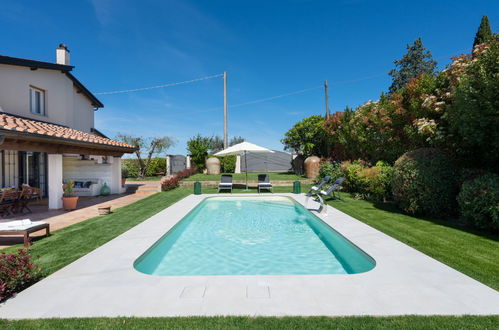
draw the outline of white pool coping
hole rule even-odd
[[[0,306],[0,318],[105,317],[130,316],[138,317],[239,315],[262,316],[291,316],[404,315],[408,314],[427,315],[499,314],[499,292],[443,264],[359,221],[331,207],[327,211],[327,215],[319,217],[375,259],[377,264],[373,270],[362,274],[332,275],[170,276],[154,276],[141,273],[132,268],[134,261],[203,199],[212,195],[205,194],[188,196],[121,235],[27,289]],[[310,200],[307,206],[305,195],[283,194],[273,194],[291,197],[310,209],[316,209],[318,204]],[[233,194],[232,196],[250,196],[253,194]]]

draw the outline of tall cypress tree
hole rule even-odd
[[[481,20],[481,23],[475,36],[475,37],[473,45],[474,50],[475,46],[481,44],[490,40],[493,36],[493,34],[491,30],[489,21],[488,16],[483,16]]]
[[[408,83],[410,79],[418,77],[421,74],[434,74],[437,63],[433,58],[429,50],[424,48],[421,38],[419,38],[414,41],[413,45],[407,45],[407,52],[401,59],[393,61],[397,68],[391,70],[388,74],[392,76],[392,84],[389,89],[391,94]]]

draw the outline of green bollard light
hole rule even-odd
[[[296,194],[300,194],[301,192],[301,182],[299,181],[294,181],[293,186],[293,193]]]
[[[202,193],[201,188],[201,183],[198,181],[197,180],[194,184],[194,194],[196,195],[200,195]]]

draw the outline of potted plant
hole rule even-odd
[[[122,179],[120,180],[122,180],[121,184],[122,182],[122,187],[125,187],[125,184],[126,180],[129,176],[129,169],[126,167],[122,167],[121,170]]]
[[[74,183],[72,180],[68,180],[66,184],[63,185],[63,198],[62,196],[64,210],[68,210],[68,211],[76,209],[77,206],[78,196],[74,196]]]

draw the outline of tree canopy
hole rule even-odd
[[[327,135],[323,125],[324,121],[324,117],[319,115],[313,115],[297,123],[289,130],[285,133],[285,137],[281,141],[284,145],[286,150],[290,150],[303,155],[306,157],[313,155],[320,156],[327,156],[328,151],[327,148]]]
[[[174,140],[171,138],[166,136],[162,137],[149,137],[135,136],[127,134],[118,133],[116,138],[121,141],[134,146],[136,148],[135,153],[137,160],[139,168],[139,177],[144,178],[151,161],[151,158],[155,155],[159,155],[165,152],[169,148],[175,144]],[[143,156],[144,152],[146,155],[144,159]]]
[[[473,49],[478,45],[486,42],[492,39],[493,37],[493,33],[492,33],[489,21],[488,16],[483,16],[481,20],[481,23],[476,33],[473,45]]]
[[[434,74],[437,63],[433,58],[430,51],[424,48],[421,38],[419,38],[414,41],[413,45],[407,45],[407,53],[400,59],[394,61],[396,68],[389,71],[389,75],[392,76],[392,84],[389,89],[390,93],[394,92],[406,85],[410,80],[416,78],[422,74]]]

